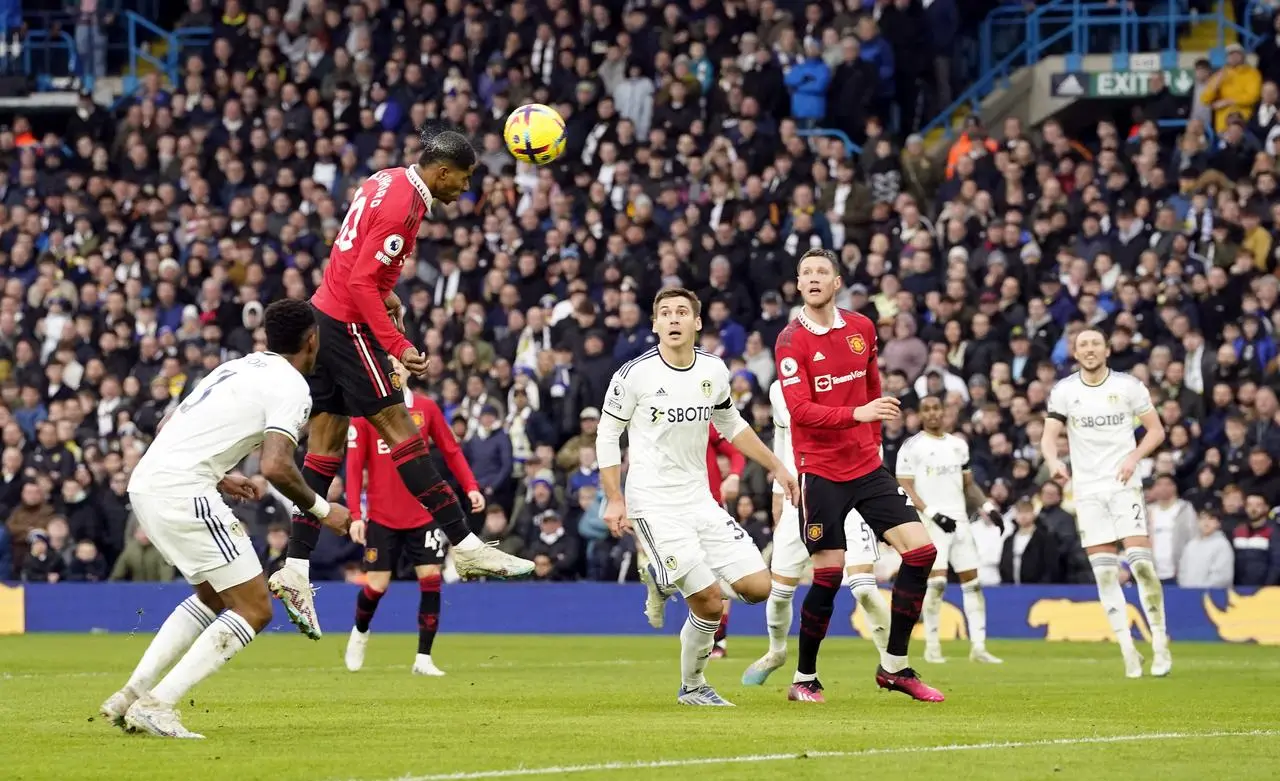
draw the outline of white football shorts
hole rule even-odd
[[[1075,498],[1077,525],[1083,547],[1114,543],[1129,537],[1147,536],[1149,532],[1144,496],[1140,488],[1124,488],[1114,493]]]
[[[782,514],[774,532],[773,547],[770,569],[772,573],[782,577],[800,579],[810,564],[810,556],[801,535],[801,525],[798,508],[784,498]],[[849,547],[845,554],[845,567],[872,566],[878,558],[878,546],[874,533],[858,512],[854,509],[845,519],[845,530],[846,540]]]
[[[946,533],[930,519],[922,519],[937,552],[937,556],[934,566],[935,571],[945,569],[949,563],[956,572],[977,571],[979,564],[979,558],[968,518],[958,518],[956,532]]]
[[[732,584],[744,577],[767,568],[751,536],[719,505],[709,497],[704,501],[674,507],[646,506],[633,512],[630,516],[636,537],[651,561],[659,588],[677,587],[685,597],[695,594],[723,580]]]
[[[246,531],[217,493],[193,497],[166,497],[131,492],[130,496],[139,524],[154,545],[169,563],[176,567],[190,584],[208,583],[215,591],[222,592],[262,574],[262,567]]]

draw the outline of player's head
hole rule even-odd
[[[283,299],[273,303],[266,309],[264,326],[267,340],[267,349],[288,358],[303,374],[309,374],[313,369],[318,349],[319,339],[314,313],[309,303],[293,299]]]
[[[1084,371],[1094,372],[1104,368],[1110,353],[1109,345],[1105,336],[1101,331],[1091,328],[1087,328],[1076,335],[1074,344],[1075,358]]]
[[[824,307],[831,303],[842,284],[838,261],[834,253],[825,249],[812,249],[802,254],[797,267],[798,289],[806,304],[814,308]]]
[[[455,131],[432,132],[425,128],[419,133],[423,148],[419,161],[419,167],[424,180],[435,198],[447,204],[452,203],[463,193],[470,189],[470,179],[477,165],[476,152],[466,137]]]
[[[941,434],[944,424],[945,408],[941,398],[935,395],[927,395],[920,400],[918,412],[922,427],[930,434]]]
[[[670,348],[687,349],[693,345],[702,326],[700,315],[701,303],[695,294],[685,288],[665,288],[658,293],[654,300],[653,309],[653,331],[658,337],[661,344]]]

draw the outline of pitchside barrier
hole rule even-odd
[[[641,586],[606,583],[478,583],[445,585],[441,627],[444,633],[508,633],[625,635],[651,633],[642,613],[644,592]],[[33,632],[154,632],[178,602],[191,592],[185,584],[65,583],[61,584],[0,584],[0,635]],[[1020,638],[1054,641],[1114,641],[1093,586],[1010,586],[985,589],[989,637]],[[1165,604],[1170,632],[1176,640],[1243,642],[1280,645],[1280,586],[1260,589],[1204,590],[1165,588]],[[413,582],[396,582],[381,602],[372,628],[381,632],[416,632],[418,591]],[[358,586],[341,583],[321,583],[315,598],[324,630],[338,636],[350,631]],[[939,622],[943,640],[967,637],[959,587],[950,587]],[[734,605],[732,630],[734,635],[764,635],[764,606]],[[1150,634],[1134,588],[1127,588],[1128,620],[1135,637],[1149,639]],[[674,599],[667,604],[666,633],[678,633],[686,614],[682,602]],[[853,605],[850,596],[843,593],[830,634],[853,635],[849,622],[839,617]],[[278,604],[272,630],[295,632]],[[859,634],[867,630],[861,611],[854,620]]]

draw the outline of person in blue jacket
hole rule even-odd
[[[809,40],[805,42],[805,58],[790,69],[785,76],[785,84],[791,96],[791,114],[801,128],[811,128],[817,126],[826,113],[826,93],[830,78],[830,69],[821,56],[821,51],[817,41]]]

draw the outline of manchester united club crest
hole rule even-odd
[[[863,336],[855,333],[847,338],[847,343],[852,352],[860,355],[864,353],[866,349],[866,342]]]
[[[820,540],[823,536],[823,528],[821,524],[815,523],[810,523],[806,525],[806,536],[809,541],[814,542]]]
[[[400,375],[394,371],[389,374],[390,385],[396,390],[402,390],[403,384]]]
[[[710,398],[712,394],[712,383],[708,380],[703,380],[701,383],[701,391],[705,398]]]
[[[414,423],[415,427],[420,428],[424,425],[425,420],[424,415],[420,412],[415,411],[411,413],[411,417]]]
[[[364,556],[366,563],[371,564],[376,563],[378,556],[378,550],[375,548],[366,548]]]

